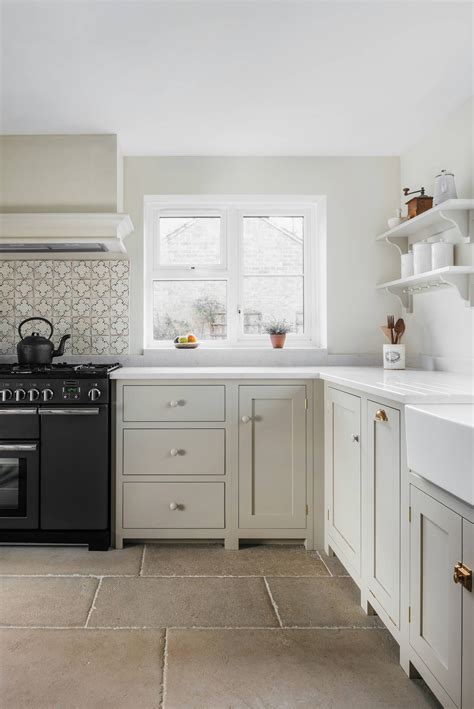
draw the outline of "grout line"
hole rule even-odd
[[[0,574],[0,579],[3,578],[94,578],[98,579],[109,578],[145,578],[164,578],[171,579],[175,578],[179,579],[200,578],[265,578],[263,574],[234,575],[228,574],[217,575],[201,574],[190,575],[178,574],[171,575],[161,574],[146,574],[142,575],[132,574],[82,574],[74,573],[68,574],[50,573],[48,574]],[[268,578],[282,578],[295,579],[302,578],[325,579],[330,577],[323,575],[289,575],[272,573]],[[337,576],[329,572],[332,578],[346,578],[350,577],[349,575]]]
[[[263,579],[274,611],[280,626],[282,628],[283,626],[278,607],[274,599],[271,591],[266,577],[264,575]]]
[[[98,594],[101,587],[102,582],[103,578],[101,577],[99,580],[92,602],[91,606],[89,610],[84,628],[88,628],[89,621],[92,613],[95,608],[95,603],[97,599]]]
[[[141,558],[141,562],[139,572],[138,576],[139,574],[140,578],[142,575],[144,563],[146,547],[146,544],[143,545],[143,550]]]
[[[326,564],[319,551],[317,551],[317,554],[319,558],[328,572],[331,577],[335,575],[330,571],[330,570],[327,564]]]
[[[175,630],[224,631],[232,631],[236,630],[243,631],[249,630],[256,631],[261,631],[319,630],[348,630],[375,631],[380,630],[389,632],[385,626],[322,626],[284,626],[280,627],[270,626],[167,626],[166,631]],[[77,625],[71,626],[42,626],[20,625],[0,625],[0,630],[7,630],[11,629],[20,630],[84,630],[91,632],[99,630],[118,631],[124,630],[137,631],[157,631],[163,628],[160,626],[93,626],[86,627]]]
[[[162,674],[162,680],[160,688],[160,699],[159,708],[162,709],[164,708],[166,699],[166,686],[168,666],[168,636],[169,628],[165,628],[164,646],[163,651]]]

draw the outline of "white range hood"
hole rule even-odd
[[[134,230],[129,214],[111,213],[1,213],[0,218],[0,258],[2,254],[99,253],[109,252],[114,253],[126,253],[124,239]]]

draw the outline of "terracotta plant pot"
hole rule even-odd
[[[284,334],[271,334],[270,337],[272,345],[273,348],[277,348],[277,349],[285,347],[284,346],[286,335]]]

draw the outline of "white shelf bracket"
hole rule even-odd
[[[469,225],[471,212],[464,210],[448,210],[439,210],[439,217],[451,224],[453,228],[456,228],[460,236],[464,239],[470,236],[471,243],[474,237],[473,232]]]
[[[448,285],[456,288],[468,307],[474,307],[474,275],[447,275],[443,277],[443,281]]]

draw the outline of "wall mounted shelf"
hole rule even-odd
[[[474,307],[474,267],[470,266],[450,266],[401,279],[394,280],[377,285],[377,289],[383,289],[397,296],[407,312],[413,312],[413,294],[434,290],[441,287],[455,287],[468,306]]]
[[[447,239],[454,243],[462,243],[466,241],[473,241],[474,229],[470,222],[474,217],[474,199],[452,199],[440,204],[412,219],[404,222],[378,236],[376,241],[384,241],[396,247],[400,254],[407,253],[410,244],[430,239],[434,240],[446,231],[453,230]]]

